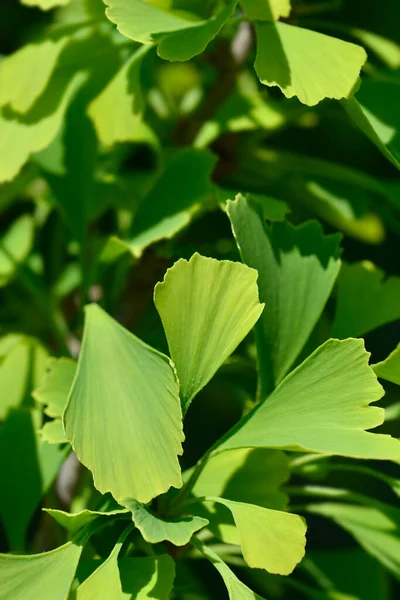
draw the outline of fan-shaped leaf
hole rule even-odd
[[[177,455],[181,453],[181,444],[183,437],[178,386],[173,369],[168,358],[152,349],[121,326],[96,305],[87,306],[84,337],[76,375],[63,417],[66,434],[81,462],[92,470],[96,487],[103,493],[110,491],[116,500],[133,497],[145,503],[166,491],[172,486],[181,487],[181,475]]]
[[[262,21],[275,21],[282,17],[288,17],[291,11],[291,0],[241,0],[241,3],[248,18],[253,20]]]
[[[45,406],[44,411],[46,415],[55,418],[62,416],[68,397],[76,371],[76,361],[65,357],[57,358],[52,357],[48,361],[46,374],[43,379],[40,386],[33,391],[33,395],[36,400]]]
[[[72,0],[21,0],[22,4],[32,7],[38,7],[44,10],[49,10],[59,6],[64,6],[70,3]]]
[[[119,560],[119,565],[120,577],[125,600],[146,600],[150,599],[159,600],[169,600],[173,585],[175,574],[175,567],[173,559],[169,555],[164,554],[142,558],[136,558],[124,557]]]
[[[399,385],[400,385],[400,343],[393,352],[383,361],[376,364],[372,365],[375,372],[378,377]]]
[[[172,359],[176,366],[181,388],[184,410],[186,410],[194,396],[206,385],[224,361],[231,354],[257,321],[263,309],[258,300],[257,273],[243,264],[206,258],[196,253],[189,261],[181,259],[168,271],[162,283],[158,283],[155,288],[154,300],[165,330]]]
[[[100,517],[112,517],[118,515],[130,513],[127,509],[120,508],[113,510],[111,508],[98,511],[96,511],[85,509],[77,513],[68,513],[62,510],[50,509],[42,509],[52,517],[73,536],[82,529]]]

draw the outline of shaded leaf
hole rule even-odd
[[[291,11],[291,0],[241,0],[241,3],[244,9],[246,15],[249,19],[261,21],[275,21],[282,17],[288,17]]]
[[[52,517],[73,536],[85,527],[100,517],[112,517],[118,515],[130,513],[127,509],[120,508],[114,510],[105,508],[104,510],[96,511],[85,509],[77,513],[69,513],[61,510],[51,509],[46,509],[45,507],[44,511]]]
[[[319,223],[313,221],[296,228],[288,223],[274,223],[271,228],[266,227],[256,208],[247,200],[239,195],[236,200],[227,202],[227,210],[235,237],[243,262],[259,272],[260,301],[265,302],[266,307],[256,327],[256,334],[260,375],[262,379],[261,399],[279,383],[288,371],[299,354],[321,314],[340,268],[339,251],[340,236],[325,236]]]
[[[125,500],[124,505],[132,512],[132,519],[146,541],[150,543],[157,543],[167,540],[177,546],[184,546],[189,542],[193,534],[203,528],[208,524],[208,520],[195,516],[184,516],[174,519],[161,519],[146,507],[134,500]]]
[[[368,405],[380,399],[384,392],[368,362],[369,354],[365,351],[363,340],[348,339],[343,341],[329,340],[312,353],[302,364],[289,374],[270,396],[227,434],[215,453],[234,448],[247,447],[269,447],[284,448],[296,451],[308,451],[362,458],[400,461],[400,441],[386,435],[365,432],[383,423],[384,409]]]
[[[175,567],[173,559],[168,555],[162,554],[157,556],[151,556],[143,558],[136,558],[124,557],[119,560],[119,568],[122,587],[124,593],[123,598],[127,600],[147,600],[150,598],[156,600],[168,600],[173,587],[173,583],[175,575]]]
[[[400,318],[400,277],[386,277],[383,271],[368,262],[363,263],[343,264],[338,280],[336,312],[332,330],[332,334],[336,337],[342,338],[350,336],[360,336],[385,324]]]
[[[103,493],[110,491],[116,500],[133,497],[144,503],[168,490],[172,486],[181,487],[181,475],[177,455],[181,453],[181,444],[183,437],[178,385],[170,361],[163,355],[152,349],[121,326],[96,305],[86,307],[86,318],[83,342],[75,378],[63,417],[65,432],[81,462],[93,472],[95,486]]]
[[[257,272],[239,263],[218,260],[207,258],[195,253],[189,261],[181,259],[172,268],[168,270],[163,282],[156,285],[154,295],[154,301],[164,326],[171,356],[177,370],[185,412],[194,396],[207,384],[220,366],[230,355],[255,324],[264,308],[258,301]]]
[[[34,237],[34,219],[29,215],[25,215],[16,219],[5,233],[0,240],[0,287],[6,285],[18,269],[18,265],[26,259],[32,248]]]
[[[378,377],[399,385],[400,385],[400,343],[393,351],[384,361],[377,363],[372,366],[375,372]]]
[[[287,98],[297,97],[301,102],[310,106],[316,105],[325,98],[332,98],[336,99],[347,98],[352,94],[357,84],[361,68],[365,62],[367,57],[362,47],[319,33],[285,23],[259,22],[257,26],[257,54],[255,64],[255,68],[262,83],[269,86],[278,86]]]

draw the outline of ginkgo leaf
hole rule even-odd
[[[400,277],[386,277],[383,271],[368,262],[363,263],[343,264],[338,279],[336,312],[331,334],[340,338],[351,336],[360,336],[380,326],[400,318]]]
[[[4,111],[0,114],[0,182],[12,180],[18,173],[31,154],[41,150],[50,144],[60,129],[69,103],[85,81],[85,74],[77,72],[66,87],[62,91],[62,95],[57,105],[52,112],[40,120],[30,122],[6,118]]]
[[[65,36],[57,39],[46,39],[39,43],[26,45],[2,61],[0,68],[0,106],[9,105],[15,112],[24,113],[30,108],[43,92],[48,84],[62,52],[70,39]]]
[[[289,479],[290,474],[288,458],[283,452],[277,450],[240,448],[222,453],[211,458],[207,463],[193,487],[192,492],[195,496],[218,496],[228,499],[254,504],[268,508],[279,509],[285,508],[287,503],[287,495],[279,490],[280,486]]]
[[[310,106],[316,105],[325,98],[339,99],[348,97],[353,93],[358,82],[361,68],[366,61],[367,55],[362,47],[316,32],[281,22],[258,22],[257,27],[257,54],[255,64],[256,71],[262,83],[269,86],[278,86],[287,98],[297,97],[303,103]]]
[[[71,0],[21,0],[22,4],[32,7],[38,7],[44,10],[49,10],[59,6],[65,6],[71,2]]]
[[[78,457],[93,473],[95,485],[102,493],[110,491],[117,501],[123,498],[134,498],[144,503],[168,490],[172,486],[181,487],[181,475],[178,456],[182,451],[183,436],[178,383],[172,366],[168,358],[148,346],[116,322],[95,304],[86,307],[86,318],[83,342],[75,378],[63,417],[65,432]]]
[[[182,516],[178,518],[170,519],[162,519],[155,514],[149,509],[133,499],[127,499],[123,501],[123,505],[131,511],[133,521],[145,540],[150,543],[157,543],[167,540],[177,546],[184,546],[189,542],[193,534],[208,525],[208,520],[197,516]]]
[[[44,508],[43,510],[53,518],[73,536],[77,534],[82,529],[100,517],[112,517],[124,514],[128,515],[129,511],[123,508],[111,509],[106,509],[97,511],[85,509],[77,513],[69,513],[61,510]]]
[[[74,578],[76,569],[87,537],[86,533],[82,532],[73,540],[58,548],[49,552],[26,556],[5,554],[0,554],[0,597],[4,600],[33,600],[39,598],[43,600],[67,600],[71,584]]]
[[[59,444],[68,443],[64,430],[61,418],[57,418],[53,420],[45,423],[38,432],[42,440],[47,442],[51,444]]]
[[[122,600],[124,596],[121,583],[118,565],[118,557],[122,547],[126,539],[133,529],[131,524],[122,534],[107,559],[76,589],[75,594],[76,600],[97,600],[100,598],[104,598],[108,600]]]
[[[375,372],[378,377],[399,385],[400,385],[400,343],[393,351],[385,360],[380,362],[373,365],[372,366]]]
[[[155,137],[142,119],[142,115],[144,108],[144,101],[141,86],[140,73],[143,60],[150,47],[143,46],[133,54],[101,93],[92,102],[88,108],[88,114],[94,123],[99,139],[104,146],[109,147],[118,142],[134,141],[139,142],[155,142]]]
[[[364,431],[376,427],[384,422],[384,409],[368,405],[380,399],[384,392],[368,362],[369,354],[365,350],[363,340],[349,339],[344,341],[328,340],[307,358],[304,362],[288,375],[269,397],[228,433],[214,452],[243,447],[261,447],[284,448],[296,451],[308,451],[359,458],[400,461],[400,441],[386,435]]]
[[[291,0],[240,0],[246,15],[250,19],[260,21],[275,21],[283,17],[289,17],[291,10]]]
[[[288,223],[273,223],[270,228],[266,227],[260,214],[250,202],[239,195],[236,200],[227,202],[227,210],[235,237],[243,262],[259,272],[260,301],[265,302],[266,307],[256,327],[256,335],[259,367],[262,385],[260,396],[261,400],[280,382],[290,368],[302,349],[322,312],[340,268],[339,249],[340,235],[325,236],[319,223],[313,221],[296,228]]]
[[[106,14],[110,21],[116,24],[119,31],[126,36],[144,44],[148,44],[158,41],[158,53],[161,58],[173,61],[185,61],[202,52],[211,40],[215,37],[225,21],[229,18],[237,4],[237,0],[228,0],[223,3],[218,3],[216,12],[210,15],[193,12],[193,5],[189,2],[175,10],[153,2],[148,2],[144,0],[133,0],[127,4],[124,0],[107,0]]]
[[[34,219],[29,215],[24,215],[14,221],[10,227],[0,239],[0,287],[6,285],[18,269],[18,265],[24,261],[31,250],[34,239]]]
[[[259,595],[255,593],[238,579],[231,569],[228,566],[210,547],[208,547],[196,538],[193,538],[192,543],[214,566],[218,571],[223,579],[229,595],[229,600],[264,600]]]
[[[233,501],[218,497],[206,497],[207,501],[219,503],[223,505],[231,511],[237,528],[237,534],[231,539],[223,539],[229,543],[240,543],[244,557],[248,565],[253,568],[261,568],[275,574],[287,575],[291,573],[304,556],[306,540],[305,536],[306,526],[304,519],[296,514],[264,508],[256,505]]]
[[[382,503],[376,503],[376,506],[364,506],[339,503],[322,503],[307,505],[307,511],[332,519],[351,534],[365,550],[373,556],[400,580],[400,510]]]
[[[383,81],[364,81],[361,86],[356,96],[342,102],[345,109],[354,122],[370,139],[390,162],[400,169],[400,120],[398,107],[400,100],[400,87],[397,82]]]
[[[173,588],[173,584],[175,576],[175,565],[173,559],[167,554],[138,558],[124,557],[120,559],[118,563],[123,593],[124,600],[146,600],[150,599],[163,600],[169,600]]]
[[[47,371],[40,386],[34,390],[32,394],[36,401],[46,406],[44,410],[46,415],[55,418],[62,416],[68,397],[76,371],[76,361],[65,357],[57,358],[52,358],[48,359],[47,367]]]
[[[249,332],[258,319],[263,309],[258,300],[257,275],[256,271],[238,263],[207,258],[195,253],[189,261],[181,259],[168,271],[163,281],[155,286],[154,301],[164,326],[171,356],[177,370],[185,412],[194,396],[208,383],[217,370]]]

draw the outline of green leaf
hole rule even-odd
[[[57,39],[46,39],[39,43],[27,45],[3,60],[0,67],[0,106],[8,105],[15,111],[19,113],[27,112],[44,91],[48,84],[62,52],[70,39],[64,36]]]
[[[236,525],[238,534],[229,539],[224,538],[225,543],[240,543],[244,557],[248,565],[253,568],[261,568],[275,574],[289,575],[304,556],[306,540],[305,536],[306,526],[304,519],[297,515],[281,511],[273,510],[250,504],[232,501],[216,497],[206,497],[207,501],[216,502],[223,505],[231,511]]]
[[[275,21],[283,17],[289,17],[291,10],[291,0],[241,0],[241,3],[244,9],[246,16],[250,19],[260,21]]]
[[[72,0],[21,0],[22,4],[31,7],[38,7],[44,10],[49,10],[59,6],[64,6],[70,3]]]
[[[46,509],[42,509],[52,517],[73,536],[85,527],[99,518],[108,517],[129,513],[128,509],[122,509],[122,508],[113,510],[103,509],[105,510],[96,511],[85,509],[77,513],[68,513],[64,511],[55,509]]]
[[[372,366],[375,372],[378,377],[399,385],[400,385],[400,343],[393,351],[384,361],[377,363]]]
[[[122,600],[124,596],[120,579],[118,564],[118,557],[122,547],[128,535],[132,532],[133,526],[131,525],[123,532],[107,559],[76,589],[75,594],[76,600],[97,600],[100,598],[105,598],[108,600]]]
[[[46,422],[38,432],[41,439],[51,444],[60,444],[69,443],[65,435],[61,418],[57,418],[51,421]]]
[[[366,551],[373,556],[400,580],[400,510],[388,505],[380,504],[376,507],[334,503],[308,504],[307,511],[330,518],[350,533]]]
[[[214,566],[218,571],[223,579],[229,594],[229,600],[263,600],[260,596],[255,593],[238,579],[236,576],[220,557],[210,548],[205,545],[198,539],[193,538],[192,543]]]
[[[49,444],[38,437],[32,411],[21,408],[11,410],[4,424],[0,428],[0,471],[8,492],[0,494],[0,515],[3,527],[12,550],[21,551],[25,546],[25,536],[32,517],[41,499],[47,491],[57,474],[62,463],[66,456],[65,450]]]
[[[340,338],[363,335],[370,331],[400,318],[400,277],[386,277],[383,271],[368,262],[363,263],[343,264],[338,280],[336,313],[331,334]]]
[[[88,114],[94,123],[100,142],[106,147],[110,147],[118,142],[126,142],[131,141],[156,143],[154,135],[142,119],[144,108],[144,100],[141,88],[141,79],[140,74],[143,61],[150,47],[143,46],[133,54],[100,94],[91,103],[88,108]]]
[[[173,559],[169,555],[163,554],[156,556],[151,556],[143,558],[136,558],[124,557],[119,560],[119,568],[122,587],[124,593],[123,597],[127,600],[147,600],[151,599],[158,600],[169,600],[173,587],[173,583],[175,575],[175,567]]]
[[[263,385],[260,391],[261,399],[279,383],[289,370],[305,344],[319,317],[329,296],[340,266],[339,253],[339,236],[324,236],[321,226],[316,221],[308,222],[297,229],[288,223],[274,223],[271,228],[266,227],[255,207],[240,195],[236,200],[227,202],[227,211],[231,222],[234,235],[244,263],[258,271],[259,279],[260,300],[265,303],[266,307],[256,328],[256,334],[260,374]]]
[[[287,495],[279,490],[279,487],[289,479],[290,471],[287,457],[283,452],[276,450],[242,448],[221,453],[211,458],[207,463],[194,486],[192,491],[195,496],[220,496],[229,500],[235,500],[275,509],[285,509],[287,502]]]
[[[145,503],[166,491],[172,486],[181,487],[181,474],[177,456],[182,452],[181,445],[183,437],[178,385],[173,368],[168,358],[148,346],[116,322],[95,304],[86,307],[86,320],[82,347],[75,377],[63,418],[65,431],[80,461],[93,472],[95,486],[103,493],[110,491],[117,501],[131,497]]]
[[[210,380],[221,365],[232,353],[258,320],[263,308],[258,301],[257,272],[239,263],[218,260],[207,258],[195,253],[189,261],[181,259],[168,271],[162,283],[158,283],[155,288],[154,301],[164,326],[171,356],[177,370],[183,402],[185,412],[193,398]]]
[[[168,540],[176,546],[184,546],[189,542],[193,534],[208,525],[208,520],[195,516],[184,516],[174,519],[161,519],[146,507],[134,500],[125,500],[124,505],[132,512],[132,519],[146,541],[153,544]]]
[[[343,102],[343,106],[355,123],[370,139],[390,162],[400,170],[400,118],[398,108],[400,100],[400,86],[397,82],[383,81],[364,81],[356,96]]]
[[[0,287],[6,285],[17,271],[18,265],[24,261],[31,251],[34,239],[34,219],[29,215],[25,215],[15,220],[0,240]]]
[[[52,551],[28,556],[4,554],[0,554],[0,597],[4,600],[27,600],[40,598],[42,600],[67,600],[69,592],[82,551],[85,539],[81,533],[75,539]]]
[[[76,371],[76,361],[65,357],[59,358],[52,357],[48,359],[46,373],[42,380],[41,385],[34,390],[32,394],[36,401],[44,405],[44,413],[50,417],[56,418],[62,416],[74,378]]]
[[[278,86],[287,98],[297,97],[303,103],[310,106],[316,105],[325,98],[341,99],[350,97],[358,82],[360,71],[367,58],[365,51],[359,46],[319,33],[285,23],[259,22],[257,26],[257,54],[255,64],[256,71],[262,83],[269,86]]]
[[[193,4],[189,1],[182,3],[179,10],[171,9],[171,2],[163,2],[139,0],[133,0],[127,4],[124,0],[107,0],[106,14],[110,21],[116,24],[119,31],[126,36],[144,44],[158,42],[158,53],[161,58],[172,61],[185,61],[202,52],[208,44],[218,33],[225,22],[231,15],[237,3],[237,0],[228,0],[222,3],[218,3],[214,14],[202,16],[193,11]]]
[[[383,423],[385,410],[368,405],[380,399],[384,392],[368,362],[369,354],[365,350],[363,340],[348,339],[343,341],[329,340],[310,355],[303,363],[290,373],[269,397],[226,435],[222,443],[214,452],[243,447],[259,447],[284,448],[295,451],[307,451],[361,458],[400,461],[400,441],[385,435],[365,432]]]

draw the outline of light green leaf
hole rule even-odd
[[[193,534],[208,525],[208,520],[195,516],[184,516],[174,519],[164,519],[160,518],[149,509],[133,499],[127,499],[122,503],[132,512],[132,519],[146,541],[152,544],[167,540],[177,546],[184,546],[189,542]]]
[[[257,272],[239,263],[218,260],[207,258],[195,253],[189,261],[181,259],[168,271],[162,283],[158,283],[155,288],[154,301],[164,326],[171,356],[176,367],[180,383],[184,412],[194,397],[210,380],[221,365],[232,353],[258,320],[263,308],[258,301]]]
[[[4,600],[35,600],[39,598],[43,600],[67,600],[69,592],[82,551],[85,540],[84,534],[80,534],[75,539],[52,551],[29,556],[4,554],[0,554],[0,597]]]
[[[127,514],[130,512],[126,509],[121,509],[123,508],[113,510],[105,509],[100,511],[96,511],[85,509],[77,513],[68,513],[62,510],[50,509],[42,509],[52,517],[73,536],[85,527],[100,517],[112,517],[116,515]]]
[[[241,0],[241,3],[244,9],[246,16],[250,19],[260,21],[275,21],[283,17],[289,17],[291,10],[291,0]]]
[[[171,2],[163,2],[139,0],[133,0],[127,4],[124,0],[108,0],[106,14],[110,21],[116,24],[119,31],[126,36],[144,44],[148,44],[158,41],[158,53],[160,57],[172,61],[185,61],[202,52],[208,44],[217,34],[224,23],[231,15],[237,3],[237,0],[229,0],[223,3],[218,3],[214,14],[201,14],[202,6],[194,7],[192,2],[181,3],[181,8],[174,10],[171,6]],[[195,12],[198,7],[200,12]]]
[[[118,556],[127,537],[131,533],[133,526],[131,525],[124,531],[108,557],[75,591],[76,600],[97,600],[100,598],[104,598],[108,600],[122,600],[124,596],[120,579],[118,564]]]
[[[150,47],[143,46],[133,54],[101,93],[91,103],[88,108],[88,113],[94,124],[100,141],[104,146],[109,147],[118,142],[126,142],[130,141],[156,143],[154,135],[142,119],[144,108],[144,99],[142,94],[140,73],[143,61]]]
[[[316,221],[308,222],[297,229],[288,223],[274,223],[271,228],[266,227],[257,209],[240,195],[236,200],[227,202],[227,211],[243,262],[259,272],[260,301],[265,302],[266,307],[256,328],[259,367],[262,384],[261,399],[279,383],[291,367],[310,335],[320,315],[329,296],[340,267],[339,252],[340,236],[324,236],[321,226]]]
[[[19,264],[25,260],[31,250],[34,239],[34,219],[29,215],[25,215],[15,220],[0,240],[0,287],[5,286],[15,273]]]
[[[213,497],[207,497],[207,501],[216,502],[225,506],[231,511],[237,528],[238,536],[234,535],[232,539],[223,539],[229,543],[240,543],[244,557],[248,565],[253,568],[262,568],[274,574],[289,575],[304,556],[306,540],[305,536],[306,526],[304,519],[297,515],[281,511],[273,510],[254,505],[241,502],[230,501],[223,498]]]
[[[26,532],[35,511],[41,499],[49,488],[66,456],[66,451],[44,441],[38,437],[32,411],[22,408],[11,410],[6,420],[0,428],[0,471],[7,488],[7,493],[0,494],[0,517],[12,550],[19,551],[24,550]]]
[[[32,394],[36,401],[45,405],[44,411],[46,415],[54,418],[61,417],[63,413],[73,381],[76,371],[76,361],[65,357],[59,358],[50,357],[47,363],[47,369],[40,386],[34,390]]]
[[[255,593],[238,579],[236,576],[220,557],[210,548],[205,545],[198,539],[194,538],[191,542],[214,566],[218,571],[223,579],[229,594],[229,600],[263,600],[260,596]]]
[[[195,496],[218,496],[231,500],[235,500],[275,509],[282,509],[286,507],[287,497],[285,493],[279,491],[279,487],[289,479],[290,471],[287,457],[283,452],[275,450],[241,448],[221,453],[211,458],[207,463],[194,486],[192,491]]]
[[[307,451],[369,459],[391,460],[400,461],[400,441],[386,435],[369,433],[364,431],[379,426],[384,420],[384,409],[368,405],[380,399],[384,392],[368,362],[369,354],[365,351],[363,340],[348,339],[343,341],[328,340],[307,358],[302,364],[289,374],[269,397],[226,435],[222,443],[214,452],[243,447],[267,447],[284,448],[296,451]]]
[[[388,505],[380,503],[376,507],[334,503],[321,503],[307,505],[307,511],[327,517],[332,519],[351,534],[365,550],[373,556],[400,580],[400,510]]]
[[[164,554],[142,558],[136,558],[124,557],[119,560],[119,568],[122,587],[124,593],[123,598],[127,600],[147,600],[151,599],[158,600],[169,600],[172,591],[175,574],[175,567],[173,559],[169,555]]]
[[[372,366],[375,372],[378,377],[399,385],[400,385],[400,343],[393,351],[384,361],[377,363]]]
[[[26,113],[43,92],[48,84],[62,52],[69,41],[69,37],[61,37],[57,39],[46,39],[39,43],[26,45],[3,60],[0,66],[0,106],[8,105],[15,111],[19,113]]]
[[[54,96],[51,100],[52,104],[52,112],[48,114],[39,120],[19,120],[6,118],[4,111],[0,114],[0,182],[9,181],[14,178],[32,153],[42,150],[52,141],[60,129],[68,106],[74,96],[85,81],[85,74],[78,72],[73,77],[67,86],[62,89],[62,94],[56,104]],[[52,88],[52,94],[55,89],[55,84]]]
[[[69,443],[65,435],[61,418],[57,418],[51,421],[46,422],[38,432],[41,439],[51,444],[58,444]]]
[[[400,45],[393,40],[379,35],[374,32],[369,31],[357,28],[350,28],[348,32],[365,46],[370,49],[391,69],[398,69],[400,66]]]
[[[331,335],[341,338],[352,336],[360,336],[385,324],[400,318],[400,277],[386,277],[383,271],[368,262],[363,263],[343,264],[338,280],[336,312]]]
[[[96,305],[86,307],[86,318],[83,342],[75,378],[63,417],[65,432],[81,462],[93,472],[95,486],[103,493],[110,491],[117,501],[124,498],[134,498],[145,503],[173,487],[181,487],[181,474],[177,456],[182,452],[181,444],[183,437],[178,383],[172,366],[168,358],[149,347],[115,321]]]
[[[331,98],[336,99],[347,98],[353,93],[358,81],[361,68],[366,61],[367,55],[362,47],[319,33],[285,23],[259,22],[257,26],[257,54],[255,64],[255,68],[262,83],[269,86],[278,86],[287,98],[291,98],[295,96],[303,103],[310,106],[316,105],[325,98]]]
[[[398,108],[400,101],[400,86],[397,82],[379,81],[364,81],[356,96],[343,102],[344,107],[357,126],[364,132],[390,162],[400,169],[400,118]]]
[[[32,7],[38,7],[44,10],[49,10],[59,6],[64,6],[70,3],[72,0],[21,0],[22,4]]]

